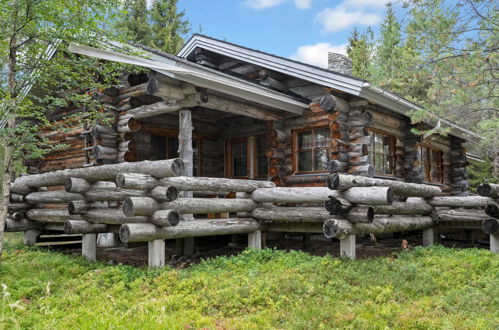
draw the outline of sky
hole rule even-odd
[[[370,25],[375,31],[382,21],[385,13],[385,5],[388,0],[178,0],[178,7],[184,11],[192,26],[190,34],[201,33],[212,37],[277,55],[323,67],[327,67],[327,51],[345,53],[349,35],[354,27],[362,31]]]

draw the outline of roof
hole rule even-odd
[[[198,47],[226,56],[266,68],[316,84],[336,89],[343,92],[366,99],[371,102],[408,117],[410,111],[425,111],[430,117],[425,121],[432,125],[450,128],[450,134],[467,140],[479,141],[482,137],[458,124],[442,117],[406,99],[384,89],[374,86],[362,79],[282,57],[199,34],[194,34],[178,53],[177,56],[186,58]]]
[[[308,108],[308,104],[302,102],[290,96],[218,71],[189,61],[183,58],[168,54],[142,46],[148,59],[142,57],[127,55],[122,53],[80,45],[71,44],[69,49],[75,53],[107,60],[130,64],[148,68],[178,80],[194,84],[197,86],[225,93],[246,100],[257,102],[271,108],[288,112],[295,114],[302,114],[303,110]]]

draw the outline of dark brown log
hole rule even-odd
[[[261,228],[259,223],[252,219],[246,219],[236,218],[234,219],[200,220],[182,221],[176,226],[172,227],[159,227],[152,224],[125,224],[121,226],[119,235],[121,241],[125,243],[132,242],[136,242],[149,241],[157,239],[168,239],[207,236],[224,235],[248,233],[253,232]]]
[[[353,187],[361,187],[384,186],[393,188],[394,194],[405,197],[423,197],[427,198],[442,195],[441,191],[439,187],[427,185],[408,183],[392,180],[372,178],[334,173],[329,176],[326,182],[329,189],[336,190],[344,190]]]
[[[352,207],[351,203],[344,199],[331,196],[330,196],[328,200],[323,204],[325,204],[325,208],[329,213],[331,215],[336,215],[346,213]]]
[[[180,215],[177,211],[171,210],[157,210],[159,211],[154,212],[150,219],[152,223],[158,226],[163,227],[171,227],[176,226],[179,224],[181,216]]]
[[[134,132],[136,132],[140,130],[142,126],[140,122],[137,120],[131,117],[132,116],[123,118],[125,116],[122,116],[118,122],[117,127],[117,131],[121,133]]]
[[[486,234],[492,235],[496,235],[499,231],[499,220],[495,219],[488,219],[482,222],[482,228]]]
[[[499,206],[496,204],[487,204],[485,208],[485,213],[490,216],[499,219]]]
[[[323,227],[324,231],[324,236],[328,238],[336,238],[343,239],[351,235],[380,234],[414,230],[418,230],[430,228],[433,226],[433,220],[429,217],[415,216],[392,216],[388,217],[376,216],[372,223],[364,223],[352,224],[346,220],[332,219],[325,222]]]
[[[484,184],[480,184],[477,188],[477,191],[480,196],[491,197],[495,198],[499,197],[499,184],[494,184],[482,183]]]

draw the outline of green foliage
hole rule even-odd
[[[146,0],[128,0],[124,2],[124,7],[127,14],[117,21],[116,25],[121,33],[123,33],[131,40],[144,45],[159,49],[168,53],[175,53],[179,51],[184,42],[183,37],[190,31],[190,23],[185,17],[184,11],[179,11],[177,5],[177,0],[153,0],[149,9]]]
[[[24,328],[39,328],[62,329],[72,327],[76,324],[81,328],[162,328],[174,329],[197,328],[291,328],[295,329],[340,328],[468,328],[494,329],[499,321],[497,290],[499,275],[499,258],[488,251],[475,249],[457,250],[440,247],[419,248],[391,257],[354,261],[343,260],[330,257],[314,257],[302,252],[288,252],[275,250],[247,251],[233,257],[221,257],[207,260],[187,269],[141,269],[125,266],[112,266],[85,262],[82,258],[37,250],[8,246],[0,274],[0,283],[4,283],[10,293],[9,304],[17,303],[20,308],[7,309],[3,321],[8,328],[14,318]]]
[[[483,163],[479,162],[473,162],[475,161],[470,162],[470,166],[467,167],[468,173],[468,181],[470,185],[470,189],[473,193],[477,193],[477,188],[479,184],[484,183],[499,183],[499,178],[492,175],[493,169],[492,162],[486,158]]]
[[[357,77],[368,80],[372,79],[372,59],[374,50],[374,46],[373,35],[372,30],[368,29],[367,31],[360,33],[354,28],[349,39],[349,44],[347,48],[347,53],[349,57],[352,61],[352,74]]]

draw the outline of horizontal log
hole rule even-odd
[[[489,197],[475,196],[445,196],[443,197],[435,197],[427,200],[428,203],[433,206],[455,207],[478,208],[485,207],[487,204],[494,203],[493,199]]]
[[[441,210],[435,211],[434,219],[438,222],[458,222],[462,221],[466,222],[471,221],[481,222],[490,218],[483,210],[475,210],[471,209],[457,210]]]
[[[136,216],[128,217],[123,213],[122,209],[93,209],[88,211],[80,217],[87,221],[94,223],[112,224],[116,225],[120,225],[124,223],[145,223],[149,222],[149,218],[144,216]]]
[[[11,185],[22,187],[26,186],[34,188],[43,187],[64,185],[67,179],[71,177],[86,179],[90,182],[103,181],[114,181],[118,173],[140,173],[152,175],[157,178],[173,176],[177,176],[181,174],[184,166],[182,160],[178,159],[172,159],[168,160],[146,161],[131,163],[125,163],[96,166],[84,168],[62,170],[40,174],[30,175],[20,177]]]
[[[348,175],[337,173],[332,173],[327,179],[326,183],[329,188],[333,190],[345,190],[352,187],[367,187],[380,186],[391,187],[395,195],[406,197],[423,197],[425,198],[438,196],[442,194],[440,188],[436,186],[402,182],[393,180],[372,178],[359,176]]]
[[[395,202],[390,205],[379,205],[373,206],[375,214],[400,215],[427,215],[431,214],[433,210],[432,206],[423,201],[424,202],[416,202],[418,203],[410,202]]]
[[[355,187],[342,191],[335,191],[325,187],[278,187],[276,188],[263,188],[257,189],[251,193],[247,194],[238,194],[237,196],[243,198],[248,198],[260,203],[304,203],[325,202],[331,196],[348,200],[351,203],[357,204],[380,205],[391,204],[393,201],[393,196],[392,189],[388,187],[365,187],[367,188]]]
[[[375,213],[373,207],[367,206],[355,206],[357,207],[352,207],[349,211],[342,214],[341,213],[341,217],[347,220],[351,223],[369,223],[373,222]]]
[[[488,219],[482,222],[482,228],[486,234],[492,235],[496,235],[499,231],[499,220],[495,219]]]
[[[10,202],[15,203],[20,203],[24,202],[24,195],[13,193],[11,193],[10,196]]]
[[[76,214],[82,214],[86,212],[90,207],[89,203],[86,203],[88,202],[81,200],[77,200],[79,201],[70,201],[68,204],[68,210],[69,214],[73,215]]]
[[[147,216],[151,215],[157,211],[161,208],[161,204],[154,199],[149,197],[129,197],[124,200],[123,206],[123,212],[127,217],[134,216]]]
[[[324,204],[325,208],[329,213],[331,215],[336,215],[340,214],[345,213],[352,207],[351,203],[348,200],[341,198],[334,197],[330,196],[328,200],[326,200]]]
[[[106,147],[102,145],[95,145],[93,149],[93,157],[96,159],[100,159],[113,160],[117,157],[118,153],[118,149],[109,147]]]
[[[31,204],[48,203],[67,203],[74,200],[83,200],[84,196],[80,194],[76,193],[69,193],[63,190],[58,190],[54,191],[33,192],[25,196],[25,201]]]
[[[324,236],[328,238],[336,238],[343,239],[351,235],[381,234],[405,231],[426,229],[433,227],[433,221],[431,217],[413,216],[401,216],[379,217],[377,215],[372,223],[364,223],[352,224],[345,220],[332,219],[325,222],[323,226],[324,232]]]
[[[6,218],[5,223],[5,232],[19,232],[29,230],[38,229],[42,229],[43,225],[39,222],[26,219],[17,220],[10,218]]]
[[[93,188],[84,194],[85,200],[90,201],[120,201],[124,200],[128,197],[144,197],[147,195],[147,191],[135,189],[124,189],[118,188],[110,189],[102,188],[104,189],[98,188]]]
[[[261,221],[276,222],[319,222],[321,223],[331,218],[328,212],[324,208],[318,207],[259,207],[249,213],[251,217]]]
[[[120,239],[123,243],[149,241],[157,239],[168,239],[194,237],[207,236],[223,235],[240,234],[253,232],[261,228],[260,224],[256,221],[252,219],[232,218],[227,219],[205,220],[181,221],[177,226],[171,227],[159,227],[152,224],[125,224],[121,226],[119,234]]]
[[[81,234],[99,233],[103,233],[112,232],[112,230],[109,225],[103,224],[98,224],[92,223],[82,220],[70,220],[64,223],[64,233],[68,235]]]
[[[173,201],[177,199],[179,194],[177,188],[173,186],[157,186],[150,191],[150,196],[154,198],[155,200],[160,201],[167,201],[165,202]]]
[[[8,208],[8,213],[21,212],[27,211],[29,209],[33,207],[33,205],[28,203],[9,203]]]
[[[492,217],[497,218],[499,219],[499,205],[490,203],[486,205],[485,209],[484,209],[486,214]]]
[[[28,219],[40,222],[64,222],[68,220],[72,219],[76,220],[81,219],[79,215],[70,215],[67,209],[30,209],[25,213]]]
[[[483,183],[477,187],[477,191],[480,196],[491,197],[495,198],[499,197],[499,184],[495,184]]]
[[[68,177],[64,185],[66,192],[75,193],[83,193],[91,189],[92,185],[93,184],[84,179],[70,177],[69,179]]]
[[[142,127],[141,123],[137,120],[131,117],[125,118],[121,117],[117,124],[117,131],[120,133],[131,133],[139,131]]]
[[[177,176],[179,177],[172,178],[174,177],[161,179],[161,185],[168,186],[175,186],[181,191],[210,191],[233,192],[251,192],[258,188],[271,188],[276,186],[272,181],[246,180],[232,179],[220,178],[198,177]]]
[[[171,210],[159,210],[155,212],[152,215],[150,219],[151,223],[161,227],[171,227],[176,226],[179,224],[181,216],[180,215],[177,211]]]

